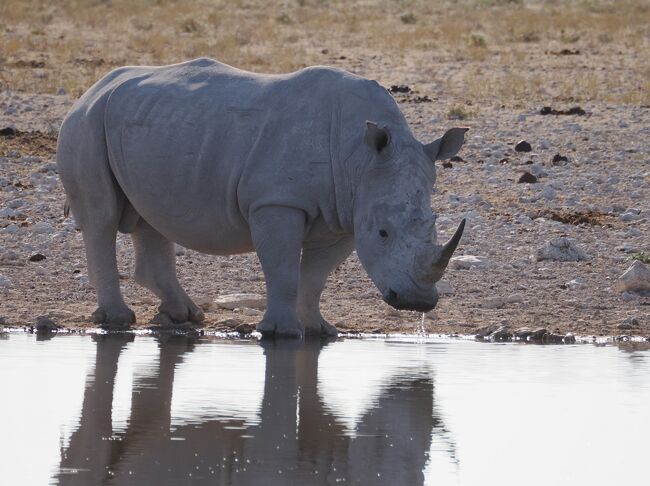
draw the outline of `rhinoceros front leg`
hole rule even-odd
[[[251,236],[265,276],[267,293],[267,309],[263,319],[256,328],[265,336],[302,337],[302,327],[296,313],[297,296],[300,271],[300,258],[305,229],[305,213],[298,209],[276,206],[260,207],[252,213],[250,220]]]
[[[164,327],[173,327],[179,324],[190,322],[197,323],[203,320],[204,314],[192,301],[180,285],[177,278],[175,257],[173,243],[167,239],[147,223],[144,219],[140,218],[132,235],[136,256],[135,278],[137,282],[148,288],[161,299],[159,314],[155,316],[153,322]]]
[[[305,334],[336,336],[337,332],[336,328],[324,319],[320,311],[320,298],[326,284],[327,279],[330,273],[348,257],[354,248],[354,237],[345,237],[335,242],[321,247],[306,244],[302,254],[299,294],[297,308],[298,316],[305,329]]]

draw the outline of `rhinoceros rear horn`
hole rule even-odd
[[[442,246],[439,258],[434,265],[434,269],[441,274],[445,269],[449,262],[461,239],[464,229],[466,221],[467,220],[463,219],[460,224],[456,231],[449,241],[446,244]]]

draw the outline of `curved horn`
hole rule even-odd
[[[440,256],[435,265],[440,272],[444,271],[448,264],[451,258],[459,243],[463,233],[466,221],[467,220],[463,219],[460,224],[456,231],[449,241],[444,245],[442,246]]]

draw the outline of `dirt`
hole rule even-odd
[[[479,59],[460,59],[446,51],[405,51],[399,56],[382,57],[381,48],[333,41],[328,47],[310,45],[308,37],[295,41],[324,63],[345,68],[389,86],[417,137],[426,144],[454,125],[470,126],[466,144],[452,164],[440,165],[432,206],[437,213],[439,238],[448,238],[463,217],[469,221],[457,254],[483,256],[489,264],[468,269],[449,269],[443,278],[452,288],[424,321],[427,332],[470,334],[489,325],[513,334],[518,328],[547,329],[550,335],[621,335],[623,323],[635,322],[624,334],[650,337],[650,297],[614,292],[613,283],[629,267],[635,255],[650,252],[650,107],[640,102],[611,101],[607,97],[581,98],[579,108],[566,96],[555,96],[553,83],[539,87],[536,97],[501,102],[496,93],[482,101],[460,95],[468,78],[459,76],[459,70],[475,64],[486,79],[493,79],[504,66]],[[82,238],[72,219],[63,216],[64,194],[53,164],[58,127],[74,99],[63,90],[52,95],[53,70],[44,89],[20,90],[0,83],[0,128],[13,128],[0,138],[0,211],[7,211],[0,219],[0,317],[7,326],[35,325],[38,316],[46,316],[64,327],[92,327],[90,316],[96,307],[94,291],[88,282]],[[385,305],[354,254],[331,275],[322,302],[323,315],[342,330],[372,332],[417,332],[422,322],[420,313],[397,311]],[[216,257],[178,248],[179,279],[192,297],[203,300],[234,292],[264,292],[263,274],[255,254]],[[550,56],[542,45],[523,44],[534,69],[564,79],[575,70],[607,70],[612,64],[602,52],[613,52],[620,86],[628,86],[627,77],[634,79],[645,37],[639,47],[614,40],[604,47],[578,42],[570,48],[554,48]],[[136,313],[139,326],[146,326],[156,312],[157,299],[133,280],[133,248],[128,236],[119,235],[117,248],[122,286],[126,300]],[[551,238],[570,236],[590,257],[582,262],[537,261],[531,256]],[[233,311],[206,311],[206,329],[248,329],[260,318]],[[95,79],[112,68],[113,56],[79,55],[71,56],[70,66],[96,69]],[[56,70],[56,63],[35,58],[12,59],[10,68],[30,73],[38,81],[44,68]],[[522,139],[531,144],[531,152],[519,153],[514,146]],[[524,171],[535,177],[536,184],[517,183]]]

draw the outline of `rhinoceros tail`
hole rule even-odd
[[[67,198],[66,199],[64,205],[64,211],[63,209],[64,217],[65,218],[67,218],[69,216],[70,210],[70,204]]]

